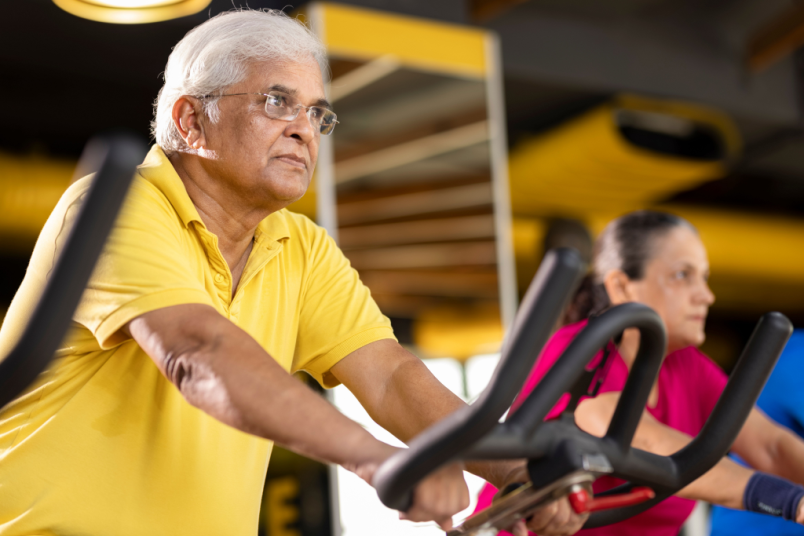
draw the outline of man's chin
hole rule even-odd
[[[294,181],[271,181],[266,185],[267,191],[264,191],[270,199],[274,202],[282,203],[286,206],[297,201],[303,197],[308,190],[309,181],[303,180],[298,180]]]

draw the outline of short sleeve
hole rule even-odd
[[[380,311],[369,291],[338,247],[322,228],[309,223],[307,229],[309,235],[308,262],[309,270],[306,280],[300,313],[299,330],[292,370],[303,370],[309,373],[324,387],[331,388],[340,383],[328,372],[339,361],[356,350],[372,342],[384,339],[395,339],[390,322]]]
[[[561,328],[553,335],[542,350],[520,392],[512,404],[511,411],[516,411],[543,378],[576,336],[585,326],[587,322],[581,322]],[[567,404],[568,397],[564,395],[550,412],[549,418],[559,414]]]
[[[125,340],[125,336],[120,330],[130,321],[147,312],[174,305],[189,303],[213,304],[204,287],[203,282],[191,267],[191,258],[184,225],[165,196],[149,183],[137,177],[133,184],[113,230],[99,259],[73,320],[90,330],[103,348],[109,348]]]

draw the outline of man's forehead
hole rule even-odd
[[[261,92],[280,91],[302,100],[313,101],[307,105],[321,101],[326,102],[323,81],[320,68],[317,62],[311,58],[309,61],[265,61],[255,62],[250,65],[246,81],[252,88],[257,87]]]

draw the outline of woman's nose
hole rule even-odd
[[[715,302],[715,296],[710,287],[707,280],[702,280],[701,284],[697,293],[697,297],[699,298],[700,302],[709,306]]]

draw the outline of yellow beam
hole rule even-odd
[[[463,360],[475,355],[498,352],[504,334],[497,304],[490,304],[471,307],[437,307],[424,311],[416,320],[413,327],[413,336],[415,345],[428,356],[437,357],[450,357]]]
[[[460,26],[348,6],[326,3],[318,3],[306,8],[306,13],[312,20],[313,24],[323,24],[322,36],[331,56],[368,61],[385,56],[393,57],[403,65],[444,74],[451,74],[471,78],[482,78],[487,74],[486,53],[487,32]]]
[[[29,247],[37,237],[42,227],[64,191],[71,182],[75,168],[75,162],[66,160],[55,160],[40,156],[17,156],[0,153],[0,235],[1,247],[6,248]]]

